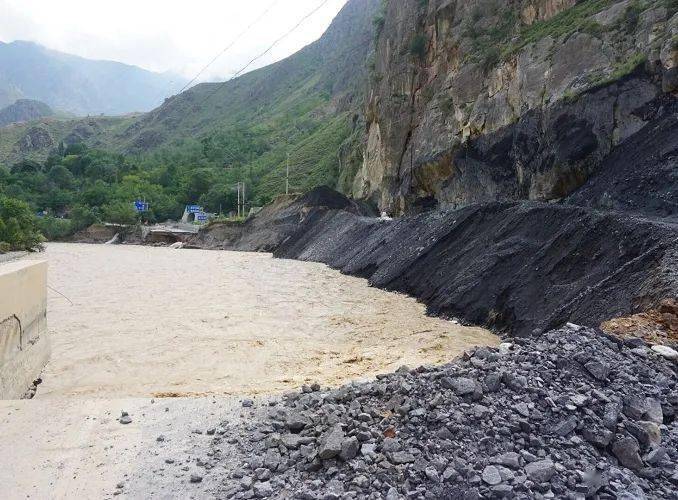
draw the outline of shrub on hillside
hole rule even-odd
[[[138,215],[134,209],[132,203],[128,202],[117,201],[106,205],[102,207],[103,211],[103,217],[105,221],[118,224],[135,224],[138,220]]]
[[[40,245],[44,240],[38,229],[36,219],[29,206],[25,202],[4,196],[0,196],[0,252],[26,250],[34,250],[39,249]]]
[[[41,233],[48,241],[59,240],[64,238],[72,234],[72,228],[71,221],[67,219],[63,219],[51,216],[46,216],[39,218],[38,217],[37,226]]]

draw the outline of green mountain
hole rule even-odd
[[[226,169],[233,179],[245,181],[257,202],[266,202],[284,189],[287,154],[290,160],[290,183],[293,190],[304,190],[318,185],[348,182],[360,162],[359,151],[363,136],[362,109],[367,82],[367,61],[373,49],[374,29],[373,20],[379,8],[380,0],[351,0],[341,11],[323,36],[287,59],[224,83],[203,83],[166,100],[160,107],[141,115],[116,118],[93,118],[73,120],[48,120],[0,130],[0,162],[8,165],[26,159],[41,161],[62,142],[67,146],[78,143],[123,154],[149,164],[169,164],[186,169],[211,168]],[[340,173],[349,173],[340,179]]]
[[[9,105],[19,98],[40,100],[55,109],[82,116],[103,114],[114,115],[146,111],[160,104],[165,96],[180,89],[186,83],[183,79],[174,75],[154,73],[137,67],[116,62],[91,60],[51,50],[34,43],[25,41],[17,41],[10,43],[0,43],[0,108]]]

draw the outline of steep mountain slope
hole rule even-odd
[[[4,108],[0,109],[0,127],[15,123],[21,123],[39,119],[45,117],[54,116],[54,111],[47,105],[40,101],[25,99],[21,99]]]
[[[163,105],[141,116],[112,119],[91,118],[67,122],[45,121],[0,131],[0,161],[10,164],[25,158],[44,159],[53,147],[63,140],[66,144],[77,142],[146,158],[170,148],[185,150],[198,149],[204,150],[206,161],[237,169],[250,186],[251,194],[266,202],[284,189],[287,153],[290,161],[290,184],[293,190],[305,190],[321,184],[349,186],[362,161],[361,154],[364,125],[362,112],[367,81],[367,59],[373,50],[374,30],[373,19],[379,8],[380,0],[351,0],[344,7],[321,38],[285,60],[224,83],[207,83],[198,85],[165,101]],[[36,134],[45,137],[42,141],[31,141]]]
[[[169,99],[159,108],[143,116],[115,139],[121,150],[129,152],[144,152],[186,137],[209,137],[219,131],[233,129],[248,130],[266,139],[270,149],[250,166],[261,179],[262,189],[269,191],[282,186],[286,153],[290,153],[292,185],[302,189],[325,183],[333,184],[340,180],[340,170],[357,170],[357,165],[349,166],[351,154],[362,139],[362,130],[358,122],[361,116],[367,73],[367,58],[371,51],[374,34],[373,18],[378,9],[379,0],[351,0],[341,11],[321,38],[285,60],[225,83],[202,84]],[[357,143],[346,149],[345,159],[339,151],[346,142],[352,140]],[[226,152],[223,162],[231,164],[239,160]]]
[[[365,162],[353,185],[353,196],[375,200],[386,210],[399,213],[435,206],[457,207],[483,201],[524,199],[551,200],[565,197],[583,184],[613,149],[652,120],[634,112],[663,93],[678,90],[678,3],[674,0],[432,0],[425,2],[385,2],[367,111],[368,135]]]
[[[181,77],[171,75],[154,73],[137,67],[110,61],[95,61],[51,50],[31,42],[17,41],[10,43],[0,43],[0,107],[10,105],[19,97],[40,100],[55,109],[79,115],[98,114],[116,115],[137,111],[147,111],[160,104],[164,98],[182,87],[185,82]]]
[[[372,13],[376,12],[377,0],[353,0],[341,11],[321,39],[283,61],[252,72],[226,83],[204,83],[169,99],[161,106],[145,115],[120,137],[131,150],[145,150],[176,138],[208,132],[218,127],[248,124],[271,125],[289,115],[297,116],[332,115],[343,110],[348,110],[357,97],[355,93],[356,85],[365,74],[365,60],[370,49]]]

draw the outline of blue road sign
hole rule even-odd
[[[186,207],[186,211],[189,213],[194,214],[198,214],[196,213],[202,212],[202,207],[201,207],[198,205],[187,205]]]
[[[138,212],[146,212],[148,211],[150,206],[149,203],[143,201],[137,200],[134,202],[135,210]]]

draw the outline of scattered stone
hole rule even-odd
[[[637,470],[645,467],[639,454],[639,446],[637,441],[631,437],[625,437],[615,441],[612,446],[612,451],[616,457],[617,457],[621,464],[630,469]]]
[[[647,421],[639,421],[635,422],[631,422],[627,423],[626,428],[638,441],[643,448],[658,446],[661,444],[661,431],[659,427],[656,423]]]
[[[355,437],[351,437],[343,441],[341,448],[340,457],[345,461],[351,460],[356,457],[360,449],[360,444],[359,440]]]
[[[651,348],[654,352],[667,359],[673,361],[678,361],[678,351],[675,350],[667,346],[660,345],[656,345]]]
[[[482,475],[482,480],[487,484],[492,486],[500,484],[502,481],[501,475],[498,468],[491,465],[484,468]]]
[[[289,430],[293,432],[299,432],[305,428],[309,423],[309,419],[300,413],[296,412],[288,416],[286,421],[286,425]]]
[[[250,408],[253,407],[254,403],[255,402],[251,399],[243,399],[241,405],[242,403],[242,407],[246,408]]]
[[[395,464],[406,464],[415,462],[415,457],[411,453],[403,451],[398,451],[400,452],[395,452],[391,453],[391,462]]]
[[[256,497],[261,498],[266,498],[272,496],[274,491],[273,487],[269,480],[264,482],[258,482],[253,485],[253,491]]]
[[[586,362],[585,367],[588,372],[598,380],[602,381],[606,380],[610,373],[610,367],[602,362],[596,361],[591,361],[587,363]]]
[[[665,448],[661,447],[658,447],[653,449],[645,456],[644,461],[651,465],[656,465],[660,463],[663,459],[667,457],[667,452]]]
[[[191,474],[190,479],[190,483],[199,483],[203,481],[203,477],[199,475],[195,474]]]
[[[344,434],[340,427],[335,427],[322,439],[318,455],[320,459],[327,460],[336,457],[341,453],[344,440]]]
[[[512,452],[508,452],[500,455],[495,456],[492,460],[493,463],[501,465],[514,469],[520,468],[520,458],[518,453]]]
[[[525,466],[525,472],[530,479],[536,483],[545,483],[550,481],[556,471],[554,464],[551,460],[542,460],[536,462],[530,463]]]
[[[587,327],[562,328],[533,338],[516,339],[511,349],[501,351],[485,347],[472,350],[450,365],[400,369],[395,373],[380,375],[372,382],[356,382],[334,389],[316,390],[311,386],[285,396],[242,423],[222,422],[233,448],[222,455],[223,443],[207,440],[210,468],[240,460],[247,469],[221,481],[214,496],[241,499],[272,497],[310,499],[376,498],[406,499],[445,498],[610,498],[633,494],[639,497],[670,499],[678,486],[678,432],[674,424],[678,409],[678,377],[673,363],[659,356],[637,355],[634,344],[614,341]]]
[[[574,415],[560,421],[553,425],[551,433],[554,435],[562,437],[566,436],[576,429],[578,422],[577,418]]]
[[[591,443],[600,448],[606,448],[610,443],[614,437],[614,433],[606,429],[592,428],[583,428],[582,435],[585,440]]]
[[[443,387],[451,388],[457,395],[461,396],[473,393],[476,388],[476,383],[474,380],[464,377],[452,378],[448,378],[442,380]]]

